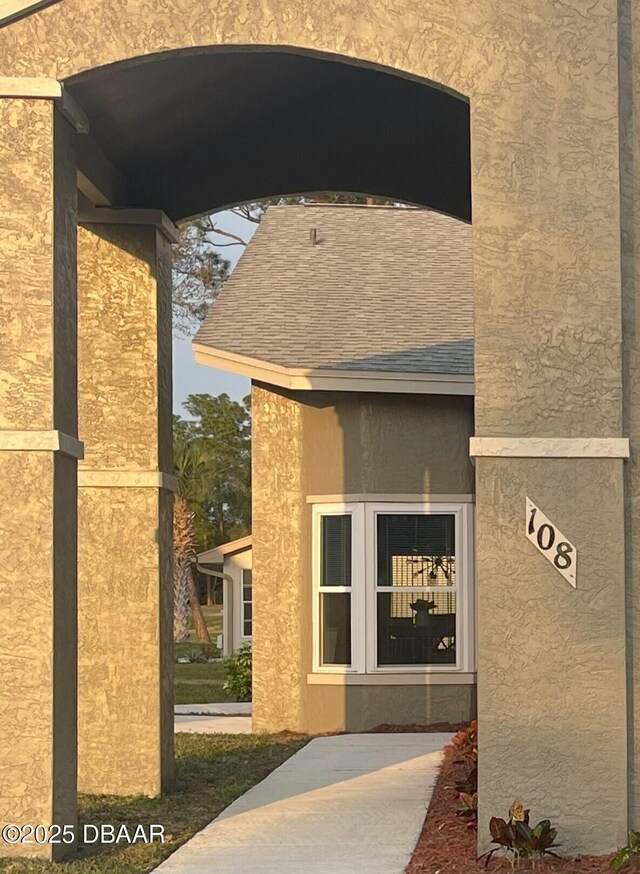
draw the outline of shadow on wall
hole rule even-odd
[[[473,433],[473,397],[461,396],[355,392],[292,392],[286,394],[301,405],[303,425],[303,502],[307,495],[468,495],[474,493],[474,471],[468,455],[469,438]],[[462,722],[473,716],[477,705],[474,685],[306,685],[303,694],[303,709],[308,729],[319,731],[342,729],[362,732],[383,723],[398,724],[425,723],[445,721]],[[310,606],[312,602],[311,505],[305,504],[302,567],[303,628],[299,630],[303,678],[312,670],[312,643],[314,632]],[[472,343],[460,343],[460,360],[467,364],[472,358]],[[354,369],[363,369],[362,362],[353,362]],[[442,353],[439,345],[433,348],[434,354]],[[381,359],[375,355],[364,364]]]

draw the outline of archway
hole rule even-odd
[[[162,345],[168,244],[156,234],[156,224],[172,233],[156,209],[173,210],[175,218],[206,208],[193,192],[181,202],[181,186],[153,178],[175,157],[195,156],[200,170],[207,157],[207,139],[187,150],[188,128],[144,165],[144,156],[113,158],[106,152],[136,146],[125,123],[115,148],[104,132],[127,112],[123,95],[108,91],[121,63],[141,57],[140,76],[160,62],[176,66],[158,94],[145,94],[155,110],[145,123],[153,141],[176,129],[175,118],[161,117],[162,97],[179,98],[180,63],[194,63],[206,88],[206,65],[198,52],[211,46],[274,47],[329,53],[423,79],[403,82],[403,96],[415,87],[435,105],[457,99],[432,85],[466,94],[471,105],[476,320],[476,431],[477,437],[480,714],[482,722],[481,819],[502,811],[516,789],[542,812],[557,809],[568,849],[607,849],[626,835],[626,782],[624,617],[621,409],[620,321],[618,19],[611,3],[585,14],[553,4],[483,1],[464,11],[443,0],[425,0],[418,10],[404,3],[391,17],[384,1],[345,11],[340,4],[292,13],[266,3],[251,9],[239,0],[214,11],[200,0],[152,6],[101,0],[88,11],[81,0],[61,0],[0,30],[4,80],[2,156],[7,168],[3,188],[7,290],[3,295],[8,327],[1,385],[4,482],[46,491],[48,500],[17,509],[5,531],[6,543],[46,533],[47,556],[37,588],[45,592],[55,620],[27,629],[40,680],[29,680],[27,700],[42,713],[54,713],[32,742],[32,760],[45,776],[32,783],[20,820],[64,819],[73,806],[73,714],[63,678],[73,676],[73,640],[65,641],[73,613],[73,494],[77,447],[74,402],[75,135],[65,117],[96,124],[98,141],[79,145],[81,185],[103,209],[89,206],[81,219],[111,228],[93,246],[93,266],[84,270],[97,296],[111,281],[131,289],[146,283],[144,339]],[[563,590],[521,533],[524,496],[534,497],[581,549],[582,588],[575,597]],[[161,487],[167,450],[159,436],[166,406],[160,403],[139,446],[146,468],[127,467],[131,434],[120,433],[121,454],[108,449],[93,470],[90,488],[131,490]],[[447,187],[424,173],[421,194],[411,196],[413,170],[393,166],[395,192],[387,176],[338,180],[340,161],[333,163],[335,184],[309,187],[365,188],[462,214],[460,178]],[[302,112],[308,136],[299,141],[316,158],[312,169],[301,162],[253,193],[299,189],[307,172],[329,164],[318,159],[336,154],[313,115]],[[407,117],[408,103],[393,128],[403,133],[402,160],[409,154],[413,130],[423,135],[443,170],[464,167],[459,153],[443,154],[449,124],[439,125],[436,137]],[[6,759],[12,788],[19,783],[18,713],[8,705]],[[20,574],[10,548],[7,560],[8,611],[20,613],[25,591],[16,594]],[[167,389],[167,372],[160,357],[151,353],[148,385]],[[21,666],[9,659],[6,688],[10,703],[25,679]],[[123,66],[121,86],[131,85],[131,107],[138,117],[146,103]],[[220,194],[220,204],[241,201],[249,192],[231,184]],[[167,509],[145,495],[151,520],[167,522]],[[375,118],[362,100],[360,123],[375,136]],[[274,108],[281,129],[291,123],[290,109],[281,103]],[[605,793],[592,765],[596,758],[610,777]],[[374,156],[382,166],[391,142],[385,133]],[[583,739],[578,750],[565,747],[568,729]],[[341,75],[386,75],[357,65]],[[281,140],[274,135],[269,144],[275,169]],[[606,598],[602,593],[603,554],[608,553]],[[533,694],[526,680],[532,663],[537,667]],[[357,138],[345,143],[346,154],[357,155]],[[124,367],[115,378],[121,390],[129,375]],[[128,416],[123,403],[109,424]],[[230,127],[225,154],[236,149]],[[160,727],[148,755],[161,746]],[[102,451],[94,437],[87,453]],[[577,811],[575,797],[589,798]],[[587,744],[593,760],[580,754]]]

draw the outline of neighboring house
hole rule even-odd
[[[198,566],[209,570],[213,569],[216,574],[221,576],[223,581],[223,618],[222,651],[223,656],[229,656],[244,644],[251,642],[252,634],[252,537],[250,535],[218,546],[197,555]]]
[[[193,342],[198,361],[252,377],[254,608],[254,726],[259,730],[331,731],[368,729],[383,723],[401,724],[467,720],[475,711],[474,473],[468,449],[473,430],[473,334],[471,226],[428,210],[357,206],[304,205],[271,207]]]

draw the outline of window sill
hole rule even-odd
[[[319,672],[307,674],[307,685],[334,685],[338,686],[353,685],[471,685],[476,683],[476,673],[378,673],[368,674]]]

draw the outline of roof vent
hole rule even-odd
[[[317,228],[313,227],[310,230],[309,234],[310,240],[311,245],[313,246],[317,245],[318,241],[317,234]]]

